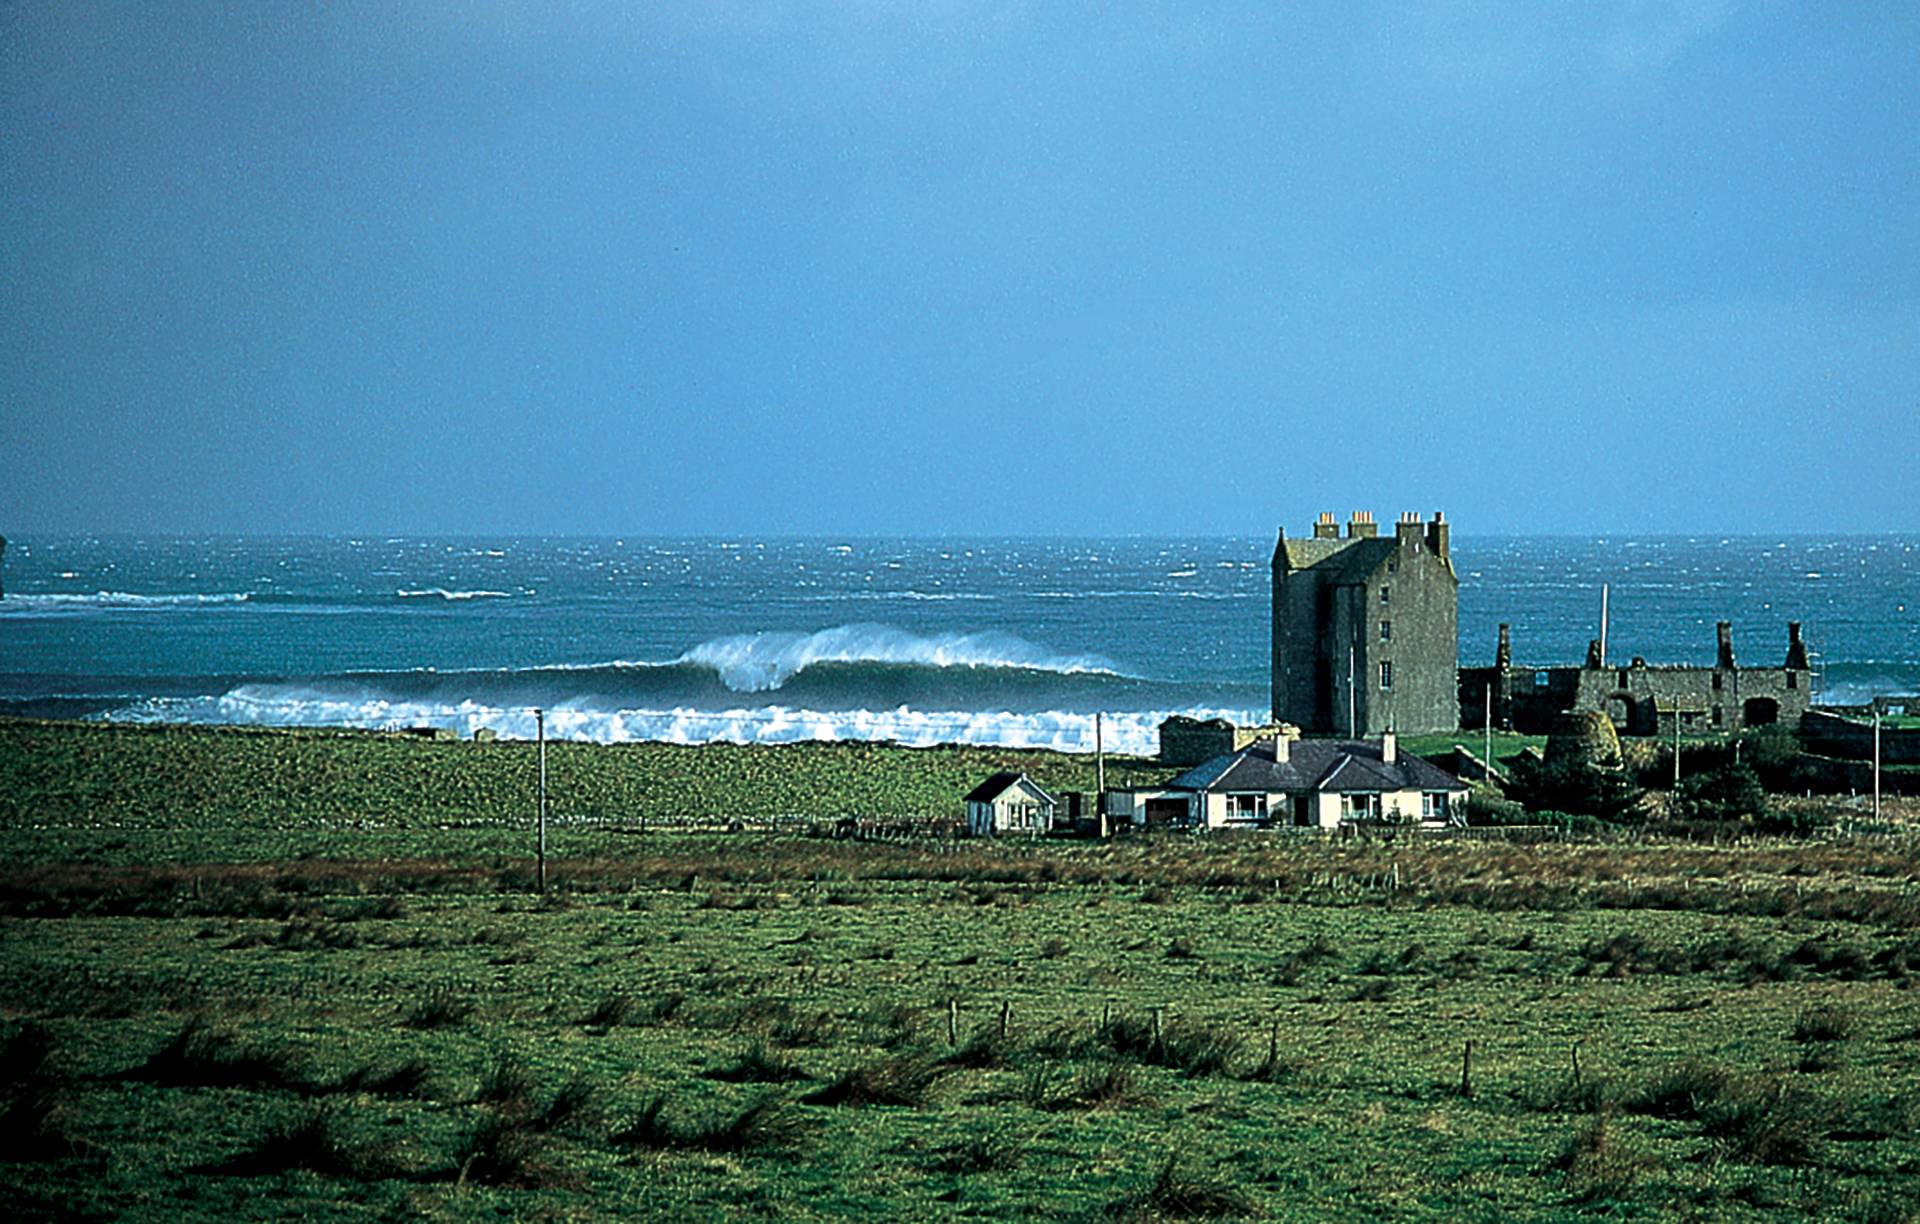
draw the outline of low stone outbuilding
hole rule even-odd
[[[1348,824],[1390,823],[1438,827],[1457,822],[1468,788],[1464,782],[1421,758],[1398,751],[1395,737],[1391,733],[1378,740],[1297,740],[1283,736],[1213,758],[1160,786],[1119,793],[1135,825],[1197,828],[1280,828],[1329,829]]]
[[[1044,835],[1053,830],[1058,802],[1023,773],[1001,772],[991,776],[966,796],[967,830],[973,836]]]

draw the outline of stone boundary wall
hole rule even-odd
[[[1813,709],[1803,717],[1800,727],[1802,741],[1810,751],[1824,755],[1865,762],[1872,760],[1874,733],[1872,723]],[[1882,727],[1880,732],[1882,764],[1920,764],[1920,729]]]

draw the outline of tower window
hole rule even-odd
[[[1390,603],[1391,588],[1387,585],[1383,585],[1380,590],[1380,602],[1384,605]]]
[[[1393,681],[1392,661],[1381,661],[1379,665],[1380,685],[1381,690],[1391,690]]]
[[[1379,624],[1380,641],[1384,642],[1392,641],[1391,620],[1382,620]]]
[[[1791,670],[1786,673],[1786,687],[1790,690],[1797,689],[1797,673]]]

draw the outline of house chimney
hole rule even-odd
[[[1381,739],[1381,759],[1384,764],[1395,764],[1397,757],[1397,741],[1396,734],[1390,730],[1384,732]]]
[[[1313,535],[1315,539],[1326,539],[1339,538],[1339,527],[1332,512],[1322,512],[1315,523]]]
[[[1377,537],[1377,526],[1370,511],[1355,511],[1351,514],[1346,535],[1353,539]]]
[[[1442,512],[1436,511],[1427,528],[1428,547],[1444,561],[1450,558],[1450,526],[1446,523]]]
[[[1425,529],[1418,513],[1401,513],[1396,524],[1396,542],[1401,549],[1417,549],[1425,542]]]
[[[1494,665],[1496,669],[1504,670],[1512,668],[1511,634],[1510,625],[1506,623],[1501,623],[1498,628],[1498,641]]]
[[[1784,668],[1795,670],[1810,670],[1810,663],[1799,622],[1788,622],[1789,646]]]
[[[1290,737],[1284,727],[1276,734],[1273,744],[1273,757],[1276,764],[1287,764],[1290,760]]]
[[[1731,624],[1727,621],[1719,621],[1716,627],[1718,643],[1716,668],[1731,669],[1736,667],[1732,643]]]

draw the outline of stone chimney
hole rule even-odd
[[[1721,621],[1716,624],[1717,640],[1717,655],[1716,668],[1733,669],[1736,665],[1732,642],[1731,625],[1729,621]]]
[[[1443,513],[1437,510],[1427,528],[1427,539],[1429,548],[1443,560],[1450,559],[1450,525],[1445,522]]]
[[[1290,748],[1292,741],[1300,735],[1299,729],[1290,725],[1282,725],[1276,734],[1272,744],[1273,758],[1276,764],[1287,764],[1291,758]]]
[[[1397,738],[1395,733],[1390,730],[1383,733],[1381,740],[1381,759],[1384,764],[1395,764],[1397,760]]]
[[[1425,528],[1417,512],[1401,513],[1396,523],[1396,542],[1401,549],[1417,549],[1423,545],[1426,537]]]
[[[1789,646],[1784,668],[1795,670],[1811,670],[1808,653],[1802,635],[1800,622],[1789,622],[1788,626]]]
[[[1372,512],[1355,510],[1352,514],[1348,523],[1347,536],[1352,539],[1373,538],[1377,536],[1377,525],[1374,520]]]
[[[1332,512],[1322,512],[1315,523],[1313,535],[1315,539],[1333,539],[1339,537],[1339,527]]]
[[[1512,668],[1511,631],[1509,623],[1501,623],[1498,628],[1498,641],[1494,666],[1498,669],[1503,670]]]

